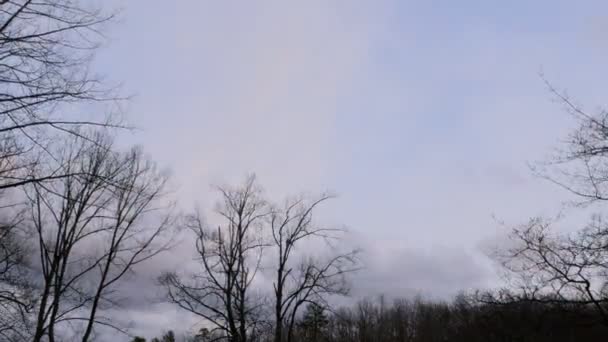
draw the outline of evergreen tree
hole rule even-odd
[[[320,305],[315,303],[311,303],[307,305],[303,318],[299,324],[306,341],[317,341],[321,339],[329,321],[324,308]]]

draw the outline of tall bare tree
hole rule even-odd
[[[313,214],[318,206],[332,197],[328,195],[321,195],[317,200],[309,201],[302,197],[286,201],[284,207],[275,207],[270,218],[270,227],[273,245],[276,250],[275,266],[276,270],[273,286],[274,302],[274,342],[286,341],[291,342],[298,314],[305,304],[326,305],[326,296],[337,295],[346,295],[348,291],[345,275],[357,268],[357,251],[338,252],[323,258],[316,258],[303,253],[299,247],[310,246],[310,242],[318,242],[331,243],[344,230],[324,227],[313,221]],[[317,253],[322,255],[324,246],[312,246],[320,249]],[[339,250],[330,245],[329,250]]]
[[[561,234],[554,231],[552,220],[537,218],[531,219],[528,223],[514,229],[511,236],[514,241],[513,247],[499,254],[500,259],[510,272],[515,286],[509,291],[503,291],[495,297],[508,302],[522,300],[530,301],[570,303],[594,307],[607,325],[608,323],[608,229],[601,207],[608,199],[608,112],[602,110],[596,113],[590,113],[586,111],[565,94],[546,82],[550,91],[576,121],[577,126],[570,134],[556,155],[547,162],[535,165],[534,170],[537,174],[569,191],[576,198],[572,202],[575,208],[590,208],[596,210],[589,223],[571,233]]]
[[[115,15],[97,8],[91,2],[68,0],[9,0],[0,2],[0,98],[0,190],[17,187],[35,182],[65,177],[62,166],[51,153],[54,149],[53,142],[65,135],[80,136],[82,127],[124,127],[111,115],[86,115],[92,109],[83,105],[102,102],[120,100],[113,89],[102,86],[101,79],[90,71],[90,60],[103,38],[99,29]],[[0,301],[0,306],[11,311],[13,315],[2,315],[3,322],[16,322],[15,317],[23,316],[23,310],[29,306],[15,300],[15,294],[27,292],[29,285],[22,281],[28,277],[13,275],[18,267],[22,273],[23,246],[18,249],[18,253],[13,249],[15,245],[23,245],[22,241],[15,243],[17,226],[5,222],[0,235],[4,265],[11,263],[10,271],[2,275],[12,274],[11,279],[1,278],[2,285],[8,287],[13,296],[4,296]],[[9,217],[12,209],[3,206],[0,210],[3,218]],[[34,166],[46,164],[35,173],[30,172]],[[3,194],[3,199],[14,200],[13,196]],[[14,329],[23,334],[26,329]],[[43,169],[48,170],[44,174],[39,171]]]
[[[195,235],[198,260],[202,269],[197,274],[183,275],[172,273],[164,275],[161,280],[166,287],[169,299],[180,307],[206,320],[213,325],[212,333],[218,331],[222,332],[226,339],[236,342],[247,342],[256,336],[259,326],[257,312],[261,309],[252,292],[252,284],[260,267],[263,246],[262,233],[264,220],[269,214],[269,207],[261,195],[261,190],[256,186],[254,177],[250,177],[242,187],[232,188],[222,187],[218,188],[222,198],[216,210],[224,222],[215,229],[205,224],[200,214],[195,214],[188,218],[187,226]]]
[[[113,286],[138,264],[166,249],[159,238],[169,227],[169,217],[162,215],[158,221],[149,219],[158,210],[166,178],[154,169],[154,165],[144,159],[140,149],[134,149],[126,153],[113,152],[111,141],[104,134],[97,134],[85,139],[75,135],[58,155],[62,155],[61,164],[65,177],[31,183],[26,189],[29,204],[31,225],[37,238],[39,271],[41,275],[33,340],[37,342],[46,337],[51,342],[55,341],[60,326],[80,322],[83,329],[81,340],[85,342],[91,339],[94,327],[100,325],[115,326],[110,320],[100,315],[100,311],[113,304],[110,294]]]

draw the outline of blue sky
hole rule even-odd
[[[539,76],[540,72],[592,112],[602,106],[606,71],[608,2],[595,1],[320,1],[177,1],[113,1],[122,10],[119,23],[108,30],[109,41],[95,61],[99,71],[113,81],[122,82],[127,93],[137,94],[128,107],[129,120],[142,130],[124,141],[140,143],[162,165],[173,170],[183,208],[213,203],[209,184],[235,182],[254,171],[271,195],[279,197],[303,191],[316,192],[330,189],[341,195],[323,214],[328,221],[347,224],[368,253],[370,269],[360,281],[362,293],[371,289],[396,293],[405,288],[445,296],[459,289],[491,283],[493,278],[479,249],[504,234],[491,215],[515,225],[536,214],[554,214],[568,195],[531,175],[525,163],[545,158],[573,126],[571,119],[553,99]]]

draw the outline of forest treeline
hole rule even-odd
[[[392,300],[388,301],[382,297],[371,300],[363,300],[353,305],[330,312],[323,307],[312,304],[308,306],[299,320],[293,339],[294,342],[322,341],[327,342],[401,342],[520,341],[524,342],[563,341],[602,341],[608,332],[608,327],[604,324],[598,312],[588,306],[557,302],[549,304],[530,301],[523,301],[499,304],[481,303],[478,299],[460,295],[450,302],[426,301],[420,298]],[[213,333],[206,329],[202,329],[196,334],[176,334],[171,331],[149,341],[156,342],[169,342],[178,341],[201,342],[221,340],[221,336]],[[272,341],[271,337],[258,337],[254,341]],[[132,340],[134,342],[145,342],[144,338],[139,337]]]
[[[111,341],[145,341],[129,329],[132,322],[117,320],[117,312],[129,310],[127,296],[131,280],[145,264],[152,265],[177,248],[192,251],[192,257],[169,269],[157,269],[155,285],[163,300],[198,322],[192,332],[170,332],[149,340],[168,342],[179,340],[247,342],[354,341],[594,341],[606,336],[608,325],[608,230],[601,205],[608,199],[608,112],[587,113],[547,81],[548,90],[561,102],[577,124],[556,156],[533,171],[574,195],[574,209],[593,209],[594,214],[586,224],[565,235],[553,227],[561,222],[539,216],[511,229],[508,241],[492,255],[505,273],[504,287],[464,294],[449,302],[415,299],[371,299],[337,309],[336,298],[349,296],[354,272],[364,272],[359,248],[348,243],[348,229],[323,222],[319,210],[335,197],[331,193],[303,194],[276,199],[269,196],[254,175],[239,184],[217,186],[213,194],[201,194],[219,199],[213,210],[177,212],[169,174],[161,170],[140,146],[119,145],[116,138],[131,128],[120,109],[127,98],[92,72],[94,53],[104,41],[103,28],[112,22],[115,14],[97,6],[102,3],[71,0],[0,0],[0,248],[0,341],[16,342]]]

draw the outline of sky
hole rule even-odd
[[[494,270],[485,253],[488,246],[501,245],[507,227],[526,221],[532,215],[554,215],[569,195],[532,175],[527,164],[547,158],[573,128],[573,122],[543,83],[539,73],[592,113],[601,107],[607,68],[608,3],[600,1],[379,1],[203,1],[111,0],[107,5],[122,9],[117,21],[106,32],[108,40],[95,59],[95,69],[110,82],[121,82],[124,92],[135,95],[128,105],[128,120],[141,129],[120,138],[126,143],[140,143],[159,164],[172,172],[180,208],[209,207],[217,198],[209,185],[238,183],[254,172],[271,197],[279,199],[291,194],[331,190],[339,195],[322,213],[325,220],[346,225],[351,231],[350,239],[364,250],[366,269],[353,277],[354,296],[423,294],[445,299],[460,290],[496,285]],[[185,326],[193,321],[164,304],[137,306],[122,314],[132,319],[134,331],[146,332]],[[172,265],[186,254],[187,246],[146,267],[148,275],[160,265]],[[139,279],[138,288],[154,282]]]

